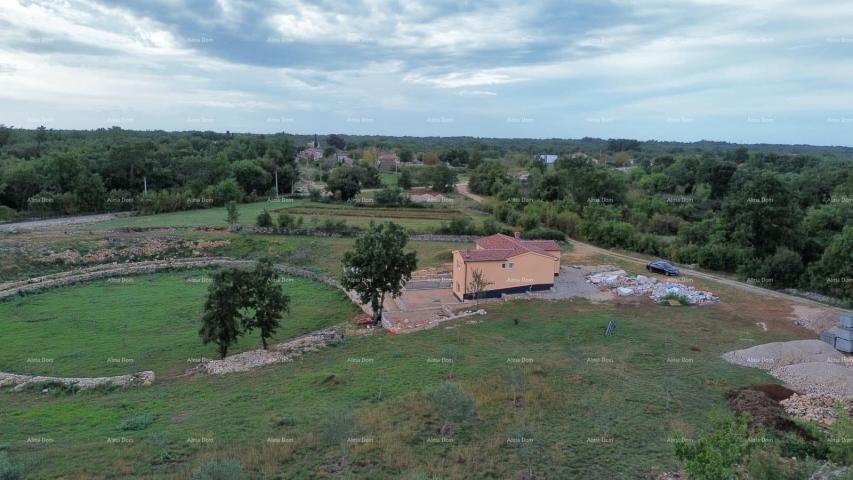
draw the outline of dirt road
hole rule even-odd
[[[0,224],[0,232],[7,233],[26,230],[40,230],[56,228],[60,228],[71,225],[94,223],[109,220],[115,218],[115,214],[96,214],[94,215],[86,215],[27,221]]]
[[[463,182],[455,184],[457,192],[481,204],[485,199],[481,196],[471,193],[468,188],[468,182]]]

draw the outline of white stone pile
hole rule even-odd
[[[705,304],[718,302],[719,298],[711,293],[698,290],[690,286],[667,280],[658,280],[657,278],[643,275],[632,276],[627,274],[623,269],[596,273],[587,276],[587,281],[595,286],[610,288],[619,296],[642,295],[647,295],[653,300],[658,302],[665,297],[672,294],[686,298],[690,304]]]
[[[15,391],[20,391],[32,384],[48,384],[55,383],[78,388],[82,390],[108,385],[113,386],[125,387],[137,385],[142,386],[149,386],[154,382],[155,376],[154,371],[145,371],[126,375],[107,377],[97,377],[89,378],[73,377],[69,378],[63,377],[36,376],[30,375],[22,375],[0,372],[0,387],[13,386]]]

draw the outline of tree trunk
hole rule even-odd
[[[264,349],[267,350],[268,350],[267,339],[266,337],[262,335],[262,344]]]
[[[226,345],[219,345],[219,351],[221,359],[224,359],[227,354],[228,346]]]
[[[379,295],[374,297],[371,301],[371,307],[373,311],[373,325],[376,326],[381,323],[383,307],[384,299],[384,293],[380,291]]]

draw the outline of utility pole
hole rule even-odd
[[[279,193],[278,174],[278,170],[277,165],[274,172],[275,176],[275,186],[276,198],[279,199]]]

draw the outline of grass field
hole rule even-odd
[[[342,479],[409,478],[415,471],[444,479],[515,479],[525,466],[506,438],[521,424],[528,426],[538,450],[532,469],[542,478],[626,479],[644,478],[675,464],[670,439],[674,431],[692,433],[704,424],[709,411],[724,407],[723,392],[736,385],[772,381],[764,372],[725,364],[721,352],[746,345],[742,337],[758,335],[753,325],[719,308],[678,308],[527,301],[493,306],[480,323],[457,322],[452,329],[441,328],[402,336],[349,337],[343,345],[304,356],[300,361],[230,376],[169,379],[149,388],[58,396],[0,392],[0,436],[13,457],[34,462],[33,478],[150,476],[156,478],[187,478],[191,469],[210,458],[237,458],[247,471],[247,478],[326,478],[321,472],[338,458],[339,447],[323,442],[324,426],[330,414],[352,406],[358,427],[353,436],[363,440],[350,444],[351,465]],[[449,364],[434,361],[451,345],[462,354],[452,375],[475,399],[476,417],[448,439],[436,441],[439,422],[423,393],[449,375]],[[511,367],[523,370],[526,385],[520,409],[513,406],[504,373]],[[141,431],[121,430],[122,420],[149,414],[156,420]],[[617,335],[606,339],[602,334],[608,318],[618,321]],[[69,308],[83,307],[90,298],[70,294],[66,299]],[[761,341],[782,340],[781,336],[763,332]],[[114,338],[105,330],[92,343]]]
[[[151,215],[131,216],[118,218],[85,226],[84,229],[97,229],[106,230],[129,227],[180,227],[227,226],[225,207],[215,207],[213,208],[183,211]],[[242,204],[238,206],[240,223],[246,225],[254,225],[258,214],[264,209],[270,210],[284,206],[304,203],[308,203],[307,200],[283,199],[279,201],[268,201]]]
[[[124,374],[139,370],[154,370],[157,375],[179,374],[198,363],[187,359],[204,357],[217,358],[215,344],[202,345],[197,333],[211,271],[198,270],[108,279],[45,292],[0,303],[0,338],[11,339],[0,351],[0,371],[20,373],[66,376],[100,376]],[[275,339],[285,339],[348,320],[359,311],[341,291],[324,284],[300,278],[286,278],[281,287],[291,298],[291,313],[284,319]],[[231,351],[236,352],[260,347],[260,338],[256,332],[246,336]]]
[[[464,214],[458,210],[435,208],[385,209],[312,202],[305,200],[294,200],[284,199],[280,201],[260,202],[239,205],[240,223],[244,225],[254,225],[258,214],[265,208],[272,213],[273,221],[277,221],[277,212],[285,209],[295,215],[304,217],[305,227],[311,227],[324,220],[345,220],[349,225],[366,228],[371,220],[378,221],[391,220],[416,233],[430,233],[440,226],[441,222],[449,220],[452,216]],[[85,229],[106,230],[130,227],[180,227],[227,226],[225,207],[208,208],[152,215],[123,217],[80,227]]]

